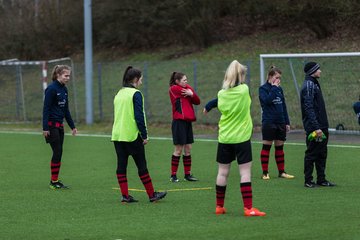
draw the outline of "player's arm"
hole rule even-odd
[[[172,85],[169,90],[169,94],[175,99],[178,98],[183,97],[182,91],[184,88],[178,85]]]
[[[186,85],[188,86],[186,87],[192,91],[191,102],[195,105],[199,105],[200,103],[200,99],[196,92],[194,90],[190,85]]]
[[[71,114],[69,110],[68,100],[67,102],[66,100],[65,111],[65,117],[66,121],[71,129],[72,129],[72,135],[76,135],[77,131],[76,127],[75,126],[74,122],[71,116]]]
[[[203,110],[203,113],[206,114],[212,110],[213,108],[217,108],[218,102],[218,98],[216,98],[214,99],[209,101],[205,106]]]
[[[49,127],[48,125],[50,112],[54,97],[56,96],[56,92],[52,89],[47,88],[45,91],[44,101],[43,110],[43,124],[42,122],[43,128],[43,134],[45,137],[49,136],[50,132],[49,131]]]
[[[142,95],[140,92],[136,92],[133,97],[134,110],[135,120],[140,133],[140,135],[144,142],[145,145],[147,142],[148,137],[146,123],[143,106],[143,100]]]
[[[260,87],[259,90],[259,99],[261,104],[269,105],[273,104],[273,100],[277,97],[278,87],[273,85],[269,91],[263,87]]]
[[[290,122],[288,114],[287,107],[284,94],[283,95],[283,91],[281,91],[283,98],[283,104],[282,102],[283,106],[283,109],[285,121],[286,125],[289,125],[290,127]]]
[[[304,104],[303,108],[306,116],[309,118],[311,126],[311,129],[315,129],[316,130],[320,129],[320,126],[316,118],[316,116],[314,106],[314,84],[309,82],[306,87],[305,91],[303,91],[302,95],[304,100]]]

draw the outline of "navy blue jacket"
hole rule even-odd
[[[206,111],[209,112],[214,108],[216,108],[218,104],[218,98],[216,98],[214,99],[209,101],[205,106]]]
[[[359,102],[355,102],[353,105],[353,107],[354,111],[358,118],[358,122],[360,125],[360,100]]]
[[[283,91],[281,87],[273,86],[267,82],[259,87],[259,98],[262,110],[262,124],[283,124],[290,125],[287,109],[284,96]]]
[[[66,86],[60,83],[59,81],[55,80],[46,88],[45,93],[44,103],[43,110],[43,131],[49,131],[48,121],[63,123],[63,119],[65,118],[70,128],[73,129],[76,127],[73,121],[69,110],[68,103],[68,92]]]
[[[135,120],[140,133],[142,139],[146,139],[148,138],[147,133],[147,129],[145,123],[144,113],[143,106],[143,100],[142,95],[140,92],[136,92],[133,96],[134,112]]]
[[[318,129],[323,129],[327,130],[329,126],[324,100],[319,82],[316,78],[306,75],[304,82],[302,86],[300,95],[302,116],[303,125],[306,132],[308,134]]]
[[[355,114],[360,114],[360,100],[359,102],[355,102],[353,105],[353,107]]]

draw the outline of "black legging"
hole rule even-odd
[[[61,162],[62,154],[63,150],[64,136],[64,129],[62,128],[51,128],[50,131],[50,136],[48,142],[50,143],[53,153],[52,157],[52,161],[53,163],[57,163]]]
[[[144,147],[143,142],[140,136],[136,139],[136,140],[132,142],[114,141],[114,144],[117,156],[117,174],[126,174],[128,162],[128,156],[132,156],[138,169],[138,172],[139,176],[140,176],[148,172],[147,167],[147,165],[145,155],[145,151]]]

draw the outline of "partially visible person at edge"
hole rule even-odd
[[[222,90],[219,91],[216,99],[214,99],[207,103],[203,111],[205,115],[213,108],[217,107],[221,114],[219,125],[219,130],[217,154],[218,170],[216,181],[216,214],[225,214],[226,210],[224,206],[226,189],[232,161],[236,159],[239,167],[240,179],[240,191],[242,195],[245,216],[265,216],[266,214],[253,207],[251,177],[252,156],[251,143],[251,137],[253,128],[252,119],[250,114],[251,100],[248,87],[245,83],[245,79],[247,67],[234,60],[227,68],[223,82]]]
[[[57,65],[53,68],[52,75],[52,83],[46,88],[43,109],[43,136],[45,137],[46,143],[50,144],[53,153],[50,164],[51,176],[49,187],[52,189],[68,189],[69,187],[63,184],[59,179],[59,175],[61,164],[64,139],[64,126],[63,122],[64,118],[72,130],[72,135],[77,135],[77,130],[69,110],[68,91],[65,85],[70,81],[71,67],[64,65]]]
[[[355,113],[357,116],[358,122],[360,126],[360,94],[359,96],[359,101],[358,101],[353,104],[353,108]]]
[[[327,157],[327,147],[329,136],[328,127],[329,127],[325,104],[320,85],[318,80],[321,75],[320,65],[315,62],[309,62],[305,64],[304,70],[305,74],[305,79],[300,92],[302,117],[303,124],[306,134],[306,142],[307,148],[305,152],[304,163],[304,173],[305,177],[304,186],[308,188],[312,188],[316,186],[316,184],[320,186],[329,187],[335,186],[335,184],[330,182],[326,179],[325,172]],[[314,165],[315,164],[317,175],[317,182],[315,183],[312,176]],[[309,135],[313,133],[317,136],[312,141]]]
[[[192,122],[196,121],[195,111],[194,110],[193,105],[200,105],[200,99],[192,87],[188,84],[188,80],[186,75],[180,72],[172,72],[169,84],[170,85],[169,92],[170,99],[172,106],[172,133],[174,149],[171,159],[171,171],[170,182],[178,183],[177,172],[181,155],[183,154],[184,180],[189,181],[199,181],[196,177],[191,174],[192,159],[191,154],[192,143],[194,143],[193,131],[192,126]]]
[[[269,161],[270,150],[274,141],[275,149],[275,159],[278,170],[278,177],[288,179],[294,178],[294,176],[286,173],[285,170],[285,161],[284,144],[286,140],[286,133],[290,131],[290,123],[284,96],[283,91],[280,85],[282,71],[273,65],[269,70],[267,78],[267,82],[260,86],[259,91],[259,98],[262,110],[262,149],[260,155],[262,170],[262,180],[269,180],[270,178],[268,167]]]
[[[148,137],[145,112],[144,109],[144,101],[142,93],[137,89],[142,83],[142,75],[141,71],[130,66],[128,66],[125,71],[123,78],[122,87],[118,92],[114,99],[114,120],[111,141],[113,141],[117,157],[117,169],[116,174],[122,197],[121,203],[130,203],[139,202],[133,196],[129,195],[127,174],[128,159],[130,155],[134,160],[138,170],[138,174],[149,198],[150,202],[155,202],[165,197],[168,192],[156,192],[153,187],[152,180],[148,171],[144,145],[148,144]]]

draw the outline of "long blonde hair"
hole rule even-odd
[[[227,89],[234,87],[245,82],[245,78],[247,71],[247,67],[241,64],[236,60],[235,60],[231,62],[226,71],[223,83],[222,89],[226,90]]]

